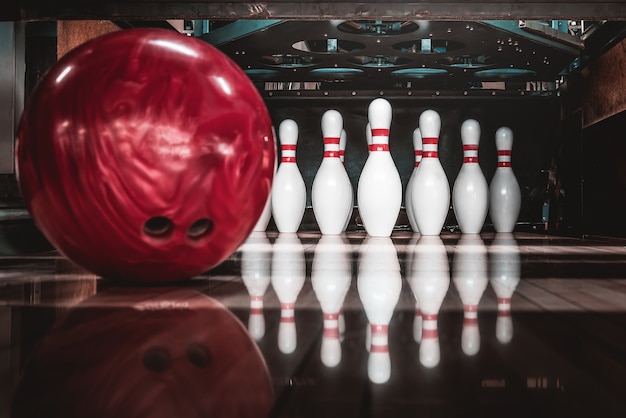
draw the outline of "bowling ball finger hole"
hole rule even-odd
[[[213,228],[213,223],[210,219],[206,218],[202,218],[194,222],[189,228],[187,232],[188,238],[196,240],[202,238],[206,236],[210,233]]]
[[[197,343],[193,343],[188,346],[186,352],[187,357],[190,362],[194,365],[199,368],[203,368],[208,366],[212,361],[212,357],[208,349],[204,345]]]
[[[148,370],[152,372],[158,373],[162,373],[170,368],[172,362],[171,357],[168,351],[163,347],[158,346],[149,348],[144,354],[142,360],[144,367]]]
[[[144,223],[143,230],[146,234],[152,237],[160,238],[164,238],[170,235],[173,228],[173,224],[171,220],[165,217],[158,216],[149,219]]]

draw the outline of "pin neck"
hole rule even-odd
[[[340,148],[339,150],[340,138],[338,137],[324,137],[324,158],[340,158]]]
[[[414,151],[415,159],[415,167],[418,167],[421,160],[423,156],[423,151],[420,149]]]
[[[426,137],[422,139],[422,159],[429,158],[438,158],[438,153],[437,149],[439,137]]]
[[[512,167],[511,162],[511,150],[498,150],[497,153],[498,158],[498,162],[497,167],[510,168]]]
[[[282,144],[281,147],[282,154],[281,158],[281,162],[284,163],[294,163],[296,162],[295,158],[296,152],[296,144]]]

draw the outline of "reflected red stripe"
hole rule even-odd
[[[389,151],[389,147],[388,144],[372,144],[370,150],[371,151]]]

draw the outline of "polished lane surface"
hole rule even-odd
[[[316,231],[294,234],[254,233],[242,247],[218,268],[188,282],[162,287],[121,287],[83,271],[53,251],[0,257],[0,370],[2,374],[0,416],[9,416],[11,407],[25,416],[35,415],[21,404],[63,405],[54,416],[79,415],[97,404],[101,411],[111,411],[124,400],[127,410],[148,411],[151,405],[173,414],[253,416],[268,407],[273,417],[402,417],[407,416],[622,417],[626,407],[626,240],[582,239],[522,233],[467,235],[449,233],[430,238],[396,230],[390,239],[369,237],[360,231],[337,236],[321,236]],[[203,374],[190,371],[176,363],[178,351]],[[248,405],[250,411],[224,412],[228,402]],[[77,388],[91,388],[78,397]]]

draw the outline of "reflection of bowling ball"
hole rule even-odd
[[[268,417],[273,401],[272,386],[268,370],[261,354],[241,323],[220,302],[190,289],[127,289],[104,292],[84,301],[53,326],[36,347],[26,364],[13,401],[13,417],[107,417],[187,417],[251,417]]]
[[[99,275],[135,281],[154,282],[172,281],[195,276],[218,264],[234,252],[252,230],[264,207],[271,188],[276,150],[269,115],[260,95],[244,73],[223,54],[205,42],[170,31],[154,29],[135,29],[111,33],[83,44],[65,56],[43,77],[26,104],[18,133],[17,162],[20,187],[28,208],[37,225],[56,248],[78,264]]]

